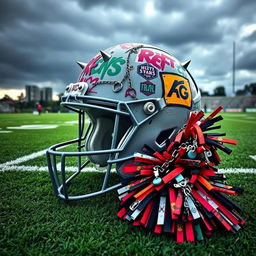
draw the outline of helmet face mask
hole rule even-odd
[[[140,44],[121,44],[99,53],[86,65],[81,64],[83,69],[79,77],[78,82],[67,86],[61,104],[67,108],[77,112],[79,121],[78,130],[78,139],[51,146],[47,152],[48,166],[55,193],[58,197],[67,200],[76,200],[98,195],[117,188],[121,185],[119,184],[108,187],[108,181],[111,170],[115,167],[118,173],[122,175],[122,165],[127,161],[131,161],[136,153],[141,153],[144,143],[156,151],[164,150],[167,140],[171,140],[178,131],[186,122],[191,111],[200,110],[200,93],[189,73],[178,60],[161,49],[151,46]],[[76,195],[69,195],[68,183],[91,163],[105,167],[106,171],[101,190],[90,194]],[[66,160],[71,157],[76,158],[77,166],[77,171],[66,180]],[[76,143],[77,152],[63,152],[62,148]],[[90,123],[86,130],[85,127],[89,117]],[[56,162],[60,156],[60,165]]]

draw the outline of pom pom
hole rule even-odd
[[[142,226],[158,234],[165,233],[173,234],[177,242],[202,240],[207,236],[211,235],[213,231],[220,227],[230,231],[238,231],[244,223],[243,218],[237,213],[241,211],[241,208],[223,194],[232,195],[237,195],[243,193],[243,189],[230,185],[226,184],[225,175],[217,173],[217,166],[221,160],[218,154],[217,149],[229,154],[233,151],[223,144],[231,144],[236,145],[237,141],[220,137],[226,135],[223,133],[210,133],[206,132],[220,127],[212,126],[223,118],[220,116],[215,117],[223,108],[219,107],[206,118],[203,118],[204,113],[201,111],[197,113],[192,113],[185,127],[179,131],[173,141],[166,146],[166,150],[162,152],[156,152],[146,145],[144,146],[146,154],[134,153],[134,161],[126,164],[123,168],[129,171],[129,177],[122,180],[123,187],[118,190],[121,206],[117,216],[122,219],[130,222],[136,226]]]

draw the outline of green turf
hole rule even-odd
[[[23,173],[3,173],[1,177],[2,183],[9,188],[1,192],[2,199],[0,203],[1,221],[0,233],[1,255],[121,255],[252,255],[255,249],[255,223],[256,219],[255,202],[255,195],[251,188],[255,181],[255,175],[249,175],[241,177],[237,175],[228,175],[232,184],[245,187],[246,195],[235,198],[244,208],[244,216],[247,220],[245,228],[236,234],[228,234],[223,231],[216,234],[202,242],[178,244],[166,235],[157,236],[140,228],[133,228],[128,224],[117,219],[116,214],[118,206],[117,194],[113,192],[106,195],[82,201],[66,204],[53,197],[47,173],[34,173],[30,175]],[[91,189],[95,188],[95,181],[101,178],[101,174],[83,174],[83,180],[80,189],[88,183],[92,185]]]
[[[121,221],[115,216],[119,205],[116,192],[86,200],[67,204],[55,198],[51,186],[48,173],[44,172],[17,172],[0,172],[1,187],[0,192],[0,255],[255,255],[256,224],[255,191],[256,176],[252,174],[228,174],[229,183],[245,188],[244,195],[235,197],[235,201],[239,202],[244,209],[243,215],[247,221],[244,229],[235,234],[228,234],[223,231],[216,233],[202,242],[178,244],[166,235],[156,235]],[[0,133],[1,146],[0,151],[1,155],[0,164],[28,154],[42,150],[53,144],[76,137],[77,132],[76,125],[67,124],[64,122],[76,120],[76,114],[44,114],[40,116],[29,114],[2,114],[0,118],[0,131],[7,130],[7,127],[34,124],[58,124],[59,128],[46,130],[15,130],[11,133]],[[234,152],[229,156],[221,154],[223,161],[219,168],[256,168],[256,161],[252,160],[248,155],[256,155],[256,114],[233,114],[223,113],[225,120],[221,122],[222,130],[227,132],[227,137],[239,140],[238,146],[233,146]],[[82,173],[74,185],[78,185],[75,192],[92,190],[99,187],[103,175],[99,173]],[[46,165],[44,157],[40,157],[21,164],[42,166]],[[119,179],[114,173],[112,177],[115,182]]]
[[[228,138],[236,139],[238,142],[238,146],[230,146],[235,151],[231,155],[227,155],[224,153],[220,152],[221,157],[222,161],[220,168],[256,168],[256,162],[248,156],[251,155],[256,155],[256,147],[255,143],[256,139],[256,114],[242,113],[238,113],[234,114],[230,113],[222,113],[221,115],[225,118],[220,123],[222,127],[221,131],[226,132]]]
[[[30,114],[2,114],[0,117],[0,128],[2,128],[0,131],[6,130],[13,131],[12,133],[0,133],[1,146],[1,155],[0,164],[10,160],[48,148],[49,146],[63,141],[72,139],[77,137],[77,125],[71,125],[64,122],[71,121],[77,121],[77,114],[43,114],[39,116]],[[15,127],[23,125],[36,125],[39,124],[56,124],[60,126],[56,129],[32,130],[21,130],[5,129],[8,127]]]

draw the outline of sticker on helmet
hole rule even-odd
[[[192,98],[190,85],[188,79],[182,76],[176,74],[168,73],[160,73],[164,90],[164,97],[167,104],[176,105],[182,106],[190,109],[192,104]]]
[[[158,73],[157,69],[150,64],[146,63],[142,64],[137,66],[137,73],[145,79],[150,80],[154,79],[158,76],[157,71]]]
[[[155,94],[155,84],[151,83],[153,82],[147,81],[143,81],[145,82],[141,82],[140,85],[140,92],[147,96],[149,96],[153,94]]]

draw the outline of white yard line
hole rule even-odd
[[[1,168],[5,166],[12,165],[16,165],[33,159],[41,156],[45,154],[47,149],[45,149],[31,154],[30,155],[26,155],[22,157],[17,158],[17,159],[6,162],[2,164],[0,164],[0,168]]]
[[[249,155],[249,157],[256,161],[256,155]]]
[[[236,117],[245,117],[246,119],[247,114],[243,113],[239,114],[236,114],[228,115],[228,117],[233,117],[231,118]],[[225,119],[226,119],[225,115],[224,118]],[[226,113],[227,113],[227,112],[226,111]]]
[[[34,166],[16,165],[7,165],[3,166],[0,166],[0,172],[9,171],[21,171],[36,172],[34,171],[41,172],[46,172],[48,171],[48,167],[44,166]],[[252,168],[230,168],[226,169],[220,169],[219,168],[218,173],[241,173],[256,174],[256,169]],[[106,171],[102,171],[97,169],[93,167],[88,167],[84,169],[83,168],[82,172],[96,172],[103,173]],[[66,171],[74,172],[77,171],[77,167],[73,166],[66,166]],[[111,168],[111,172],[115,172],[115,170]]]
[[[7,129],[22,130],[36,130],[41,129],[39,130],[44,129],[54,129],[58,127],[58,125],[49,125],[42,124],[38,125],[23,125],[17,126],[7,127]]]
[[[252,124],[256,124],[256,120],[255,122],[246,120],[243,120],[239,119],[241,120],[237,119],[233,119],[224,117],[224,121],[227,120],[235,122],[239,122]]]
[[[31,154],[20,157],[14,160],[9,161],[2,164],[0,164],[0,172],[7,171],[33,171],[46,172],[48,171],[48,167],[44,166],[34,166],[18,165],[29,160],[31,160],[41,156],[45,155],[47,149],[43,149],[45,150],[38,151]],[[256,174],[256,169],[254,168],[229,168],[225,169],[219,169],[218,172],[221,173],[247,173]],[[84,169],[83,168],[82,172],[105,172],[92,167],[88,167]],[[70,171],[73,172],[77,171],[77,167],[73,166],[66,166],[66,171]],[[250,159],[256,160],[256,155],[250,155]],[[59,171],[60,167],[60,163],[57,164],[57,168]],[[115,172],[114,168],[113,170],[112,168],[111,172]]]
[[[218,169],[218,172],[221,173],[241,173],[252,174],[256,174],[256,169],[254,168],[228,168],[226,169]]]
[[[44,166],[43,167],[37,166],[16,165],[15,165],[8,165],[4,166],[0,166],[0,172],[9,171],[21,171],[36,172],[34,171],[43,172],[48,172],[48,167]],[[88,167],[84,169],[83,168],[82,172],[99,172],[103,173],[106,171],[102,171],[95,169],[97,168],[92,167]],[[77,167],[73,166],[66,166],[66,171],[73,172],[77,171]],[[113,169],[111,169],[111,172],[115,172],[115,170]],[[57,168],[59,165],[58,163]],[[59,168],[58,170],[60,170]]]

